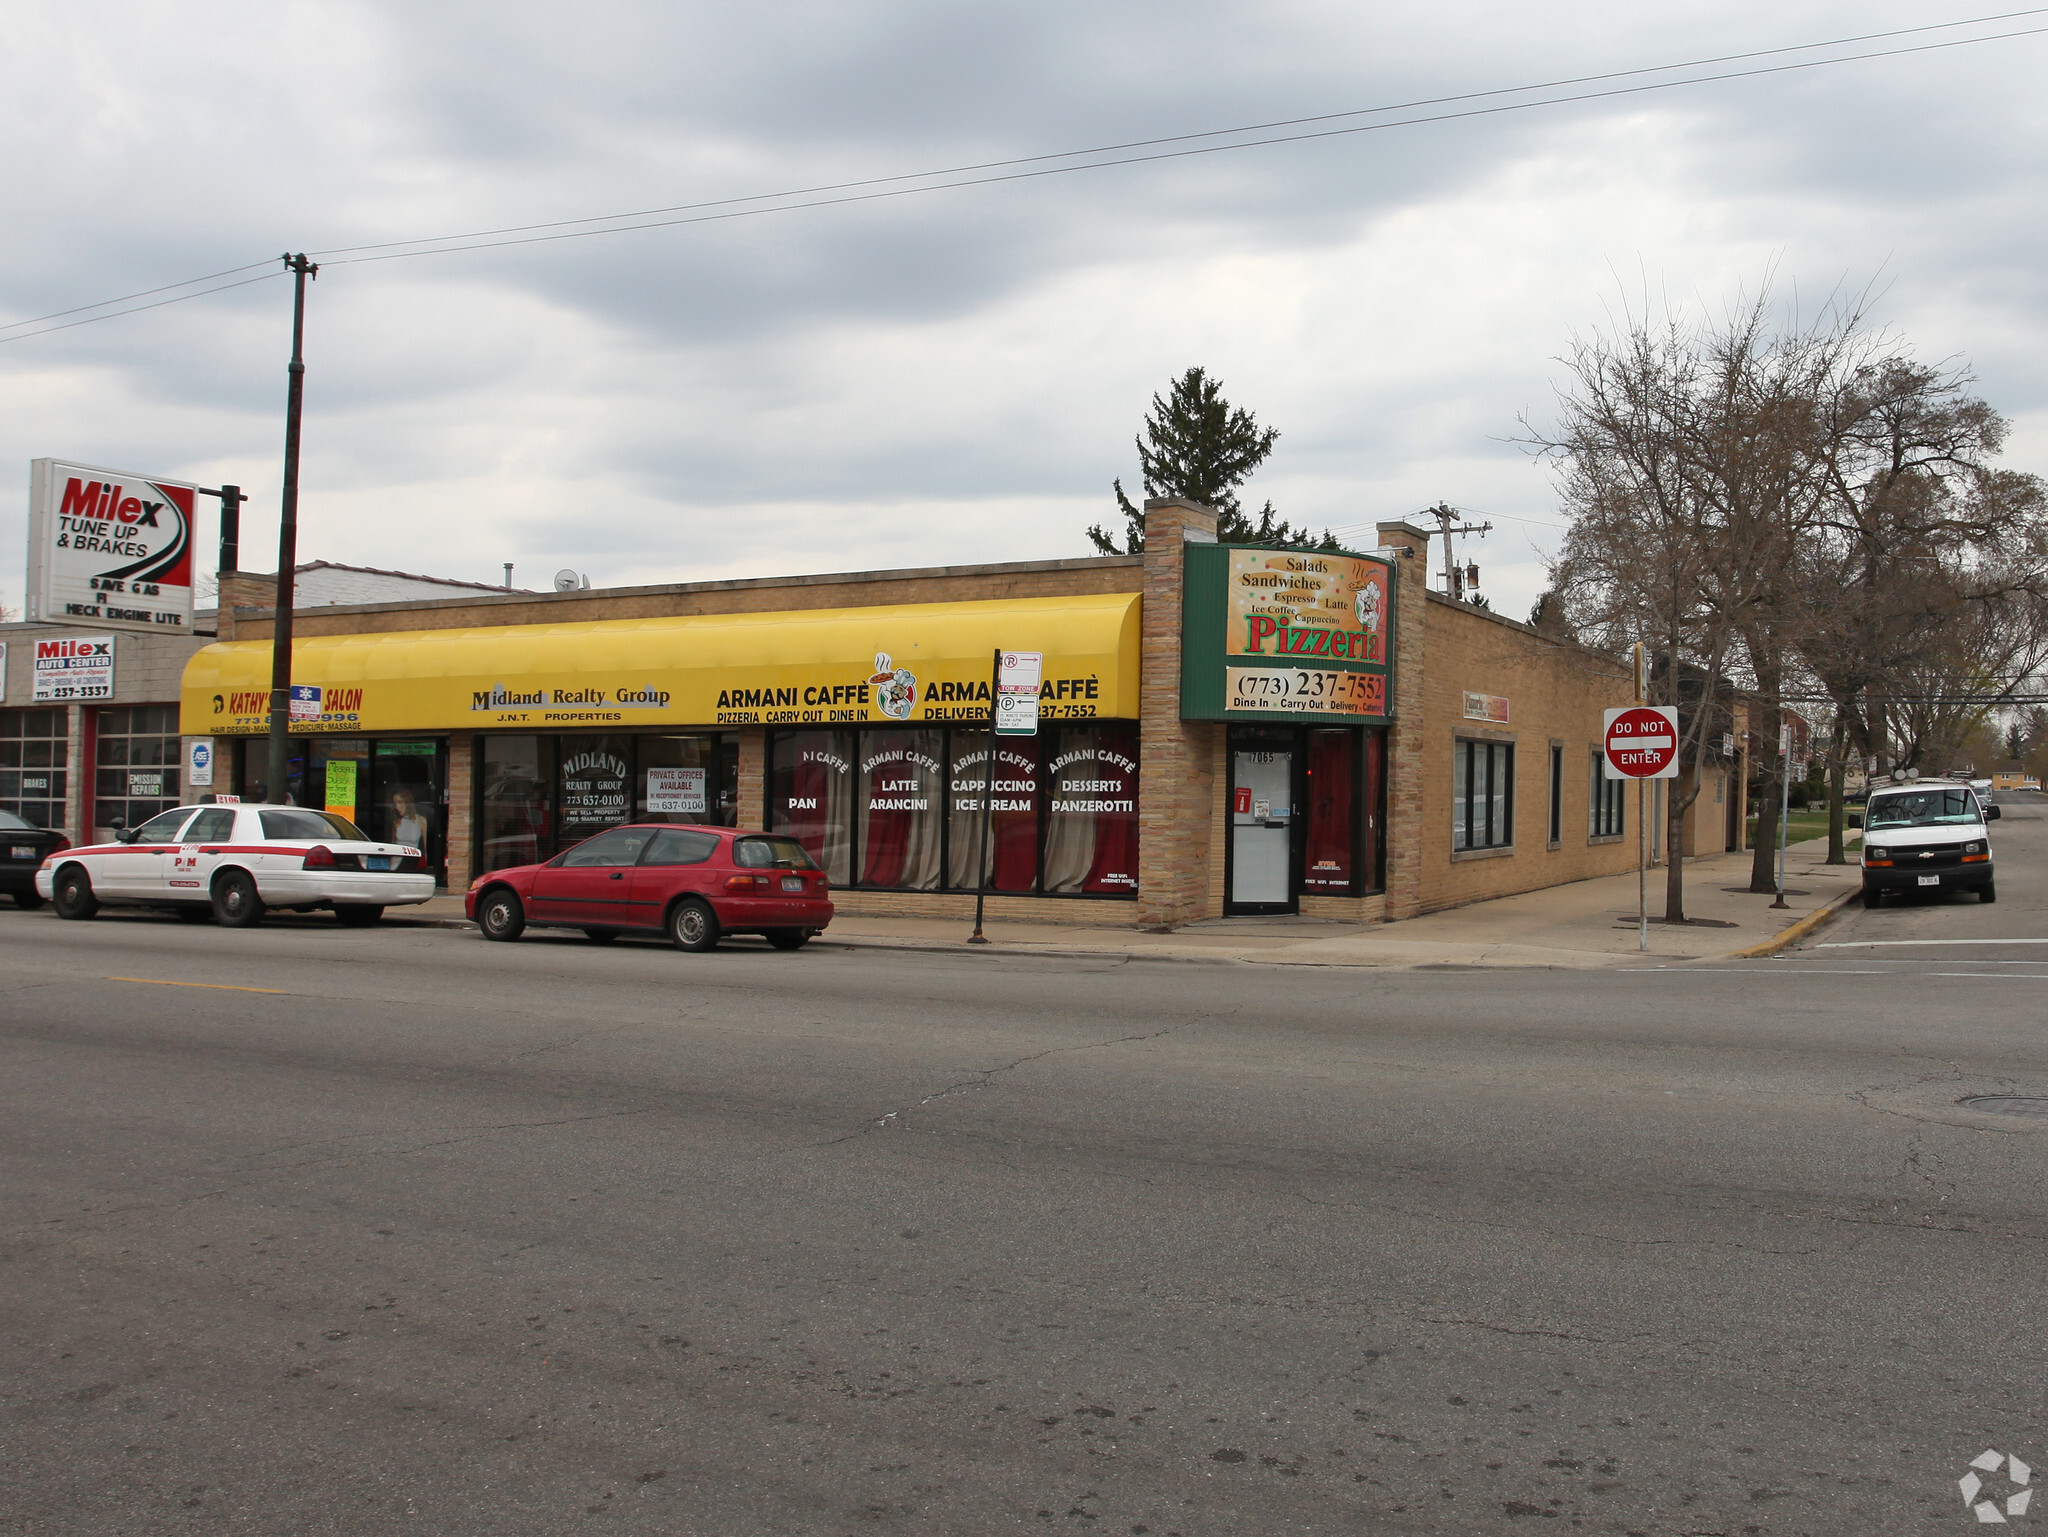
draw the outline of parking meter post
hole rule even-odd
[[[1001,652],[998,648],[993,655],[988,717],[988,730],[977,861],[977,889],[974,930],[967,943],[979,945],[988,943],[983,931],[984,907],[988,881],[988,854],[996,742],[997,711],[1001,682]]]

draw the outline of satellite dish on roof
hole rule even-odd
[[[579,586],[579,578],[577,573],[573,570],[566,568],[557,572],[553,580],[554,589],[559,592],[567,592],[577,590]]]

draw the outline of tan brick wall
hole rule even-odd
[[[1384,839],[1385,886],[1380,909],[1387,919],[1409,918],[1424,910],[1424,845],[1428,707],[1426,676],[1428,534],[1421,528],[1398,521],[1378,524],[1380,547],[1408,552],[1397,562],[1392,719],[1387,735]]]
[[[729,613],[747,613],[1120,593],[1138,590],[1142,558],[1119,556],[1040,562],[591,590],[560,594],[528,594],[366,605],[327,605],[295,612],[295,637],[325,635]],[[238,572],[223,582],[222,638],[261,639],[270,635],[274,581]]]
[[[1546,640],[1527,627],[1433,593],[1404,609],[1403,667],[1411,634],[1427,646],[1427,668],[1402,686],[1403,733],[1412,752],[1400,760],[1397,837],[1416,863],[1416,910],[1429,911],[1635,868],[1638,807],[1630,791],[1623,836],[1618,842],[1590,843],[1591,754],[1603,744],[1603,711],[1633,701],[1632,684],[1623,667]],[[1461,736],[1512,740],[1516,747],[1512,852],[1475,858],[1452,857],[1453,743]],[[1563,743],[1562,836],[1557,849],[1547,849],[1550,742]],[[1505,726],[1462,719],[1464,691],[1507,697],[1511,717]],[[1410,714],[1409,695],[1419,695],[1416,714]]]
[[[1213,783],[1222,723],[1181,720],[1180,708],[1183,571],[1187,533],[1213,541],[1218,520],[1214,510],[1179,498],[1146,501],[1140,694],[1141,704],[1140,819],[1138,922],[1146,928],[1169,928],[1209,914]]]
[[[1041,923],[1129,928],[1137,923],[1139,905],[1129,900],[990,895],[986,898],[985,915],[989,921]],[[855,890],[834,890],[831,895],[837,911],[852,916],[958,918],[962,923],[961,937],[963,944],[972,927],[975,899],[973,892],[894,892]]]
[[[447,772],[448,779],[445,836],[447,889],[454,892],[465,891],[472,876],[473,816],[476,788],[477,739],[472,733],[452,734],[448,741]]]

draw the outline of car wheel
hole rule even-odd
[[[765,936],[770,945],[778,950],[793,951],[801,948],[812,936],[810,930],[802,928],[782,928],[766,930]]]
[[[33,890],[13,893],[13,900],[16,907],[25,910],[35,910],[41,908],[46,900]]]
[[[226,927],[242,928],[254,926],[262,920],[265,909],[252,876],[242,871],[230,871],[217,881],[213,889],[213,911],[217,922]]]
[[[1884,893],[1876,887],[1865,887],[1862,896],[1863,904],[1866,909],[1877,909],[1883,905]]]
[[[617,930],[602,928],[585,928],[583,932],[587,940],[594,944],[608,944],[616,940],[620,936]]]
[[[384,908],[380,905],[342,905],[335,908],[335,916],[343,926],[362,927],[376,924],[383,916]]]
[[[100,905],[93,893],[89,877],[82,867],[74,865],[59,871],[54,884],[54,897],[57,914],[63,918],[77,920],[89,919],[97,913]]]
[[[691,952],[709,951],[717,945],[720,935],[719,925],[711,908],[699,898],[687,898],[671,909],[667,925],[670,938],[677,948]]]
[[[1988,904],[1997,902],[1995,882],[1986,884],[1978,888],[1977,894],[1980,902]]]
[[[211,907],[188,903],[177,905],[174,910],[177,920],[194,924],[213,921],[214,914]]]
[[[495,941],[506,942],[517,940],[523,932],[525,921],[522,905],[516,895],[507,889],[492,892],[478,907],[476,920],[484,938]]]

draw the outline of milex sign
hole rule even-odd
[[[1393,640],[1393,573],[1386,561],[1358,556],[1257,546],[1189,545],[1185,552],[1181,713],[1184,718],[1335,724],[1376,724],[1388,719],[1390,662]]]
[[[47,458],[32,460],[26,617],[32,621],[162,633],[189,631],[193,604],[193,487],[183,483]]]

